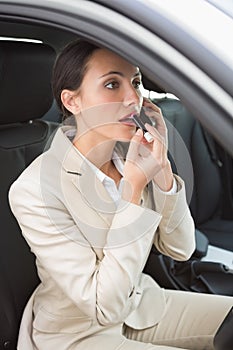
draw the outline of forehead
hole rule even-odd
[[[103,74],[108,72],[109,71],[118,71],[128,75],[134,75],[139,72],[139,68],[130,63],[126,60],[120,56],[109,50],[105,49],[99,49],[95,51],[94,51],[91,57],[88,62],[87,67],[87,71],[95,71],[98,75],[98,73]]]

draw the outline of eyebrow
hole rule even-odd
[[[123,77],[125,75],[121,72],[117,71],[109,71],[109,72],[99,77],[100,78],[102,78],[109,75],[116,74],[114,75],[119,75]],[[133,76],[133,77],[140,76],[141,76],[141,74],[139,70],[138,72],[136,72]]]

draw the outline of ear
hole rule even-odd
[[[77,91],[73,91],[65,89],[61,91],[61,99],[62,103],[66,109],[70,111],[72,114],[77,115],[80,111],[80,100]]]

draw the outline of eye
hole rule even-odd
[[[137,89],[139,89],[141,85],[141,81],[139,80],[134,80],[133,82],[133,86]]]
[[[114,81],[109,82],[105,84],[105,87],[109,89],[115,89],[119,87],[119,83],[118,82],[114,80]]]

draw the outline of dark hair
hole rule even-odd
[[[68,44],[61,52],[58,56],[55,62],[53,70],[52,79],[52,90],[58,106],[62,112],[64,118],[69,117],[72,113],[66,109],[62,103],[61,98],[61,94],[62,90],[67,89],[73,91],[77,90],[81,85],[87,66],[88,61],[91,56],[95,50],[100,49],[98,46],[87,41],[79,39]]]

